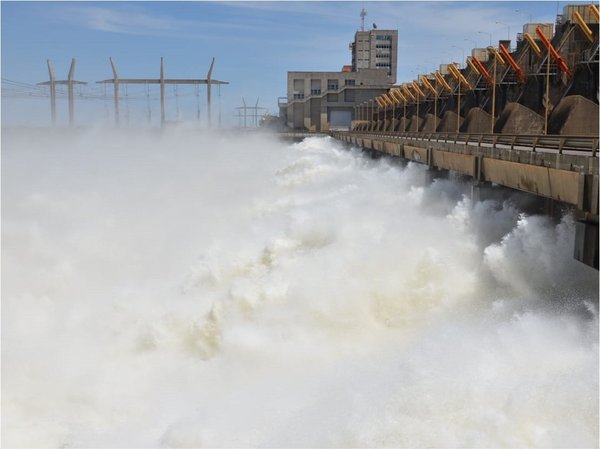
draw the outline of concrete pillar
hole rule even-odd
[[[446,170],[442,170],[435,168],[431,167],[426,170],[425,171],[425,182],[427,185],[432,183],[436,179],[444,179],[448,178],[448,171]]]
[[[598,253],[599,239],[599,227],[597,223],[582,221],[576,221],[575,235],[574,258],[579,261],[589,266],[599,269],[599,257]]]
[[[471,203],[473,207],[477,202],[481,202],[490,198],[491,190],[492,188],[491,183],[484,181],[473,180],[471,187]]]
[[[329,125],[327,119],[327,107],[325,99],[321,99],[320,114],[320,130],[323,131],[328,131],[329,129]]]
[[[310,101],[305,101],[303,105],[303,124],[306,130],[311,130],[312,123],[311,118],[311,114]]]
[[[163,57],[161,57],[160,64],[160,96],[161,118],[161,126],[164,127],[165,123],[165,91],[164,70]]]

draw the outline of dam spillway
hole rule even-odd
[[[451,171],[471,177],[475,190],[484,183],[491,183],[525,192],[570,205],[574,209],[580,227],[574,254],[575,258],[598,269],[598,139],[577,136],[542,136],[428,133],[394,133],[378,132],[370,133],[333,131],[331,136],[349,144],[426,165],[429,169]]]

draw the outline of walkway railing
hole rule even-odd
[[[352,131],[347,133],[353,135],[408,139],[418,141],[440,142],[488,147],[500,147],[514,149],[535,151],[550,151],[554,153],[573,152],[582,152],[591,153],[591,157],[597,157],[600,140],[596,137],[557,135],[538,135],[504,134],[464,133],[429,132],[400,132],[378,131]]]

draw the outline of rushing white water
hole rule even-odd
[[[510,203],[483,202],[472,206],[461,183],[444,179],[425,187],[422,166],[372,160],[327,138],[312,138],[298,144],[284,144],[264,137],[204,136],[189,130],[172,130],[163,134],[97,131],[63,137],[49,132],[27,133],[4,130],[2,146],[2,445],[15,447],[598,447],[598,273],[572,259],[574,221],[567,215],[558,226],[545,217],[521,215]]]

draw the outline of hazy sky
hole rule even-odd
[[[277,96],[286,96],[286,72],[296,70],[336,71],[352,61],[348,46],[360,25],[360,10],[364,7],[368,12],[366,24],[399,30],[398,82],[413,80],[418,74],[433,71],[441,63],[462,60],[474,46],[485,46],[500,39],[505,39],[509,31],[513,41],[525,22],[553,22],[567,2],[290,2],[20,2],[2,1],[2,68],[3,88],[6,79],[32,84],[49,79],[45,59],[51,59],[58,79],[66,79],[71,59],[77,58],[76,78],[90,84],[78,91],[89,98],[77,100],[78,121],[85,121],[97,116],[108,118],[112,111],[110,101],[111,87],[107,87],[107,99],[103,101],[104,88],[94,82],[112,77],[108,57],[113,56],[121,78],[158,78],[160,57],[164,56],[166,78],[205,78],[212,56],[216,57],[213,78],[229,81],[230,85],[221,88],[220,99],[215,88],[214,118],[220,108],[224,125],[237,125],[235,106],[242,106],[242,96],[249,105],[258,102],[272,113],[277,113]],[[49,122],[48,98],[12,99],[7,96],[3,98],[3,124],[38,118]],[[176,91],[169,86],[168,117],[174,119],[178,109],[181,119],[194,119],[198,111],[197,93],[193,87],[183,86]],[[146,92],[144,85],[127,90],[132,119],[143,119],[149,108],[154,119],[158,117],[157,87]],[[205,117],[205,86],[199,92],[201,117]],[[66,120],[66,100],[61,98],[58,107],[61,120]]]

